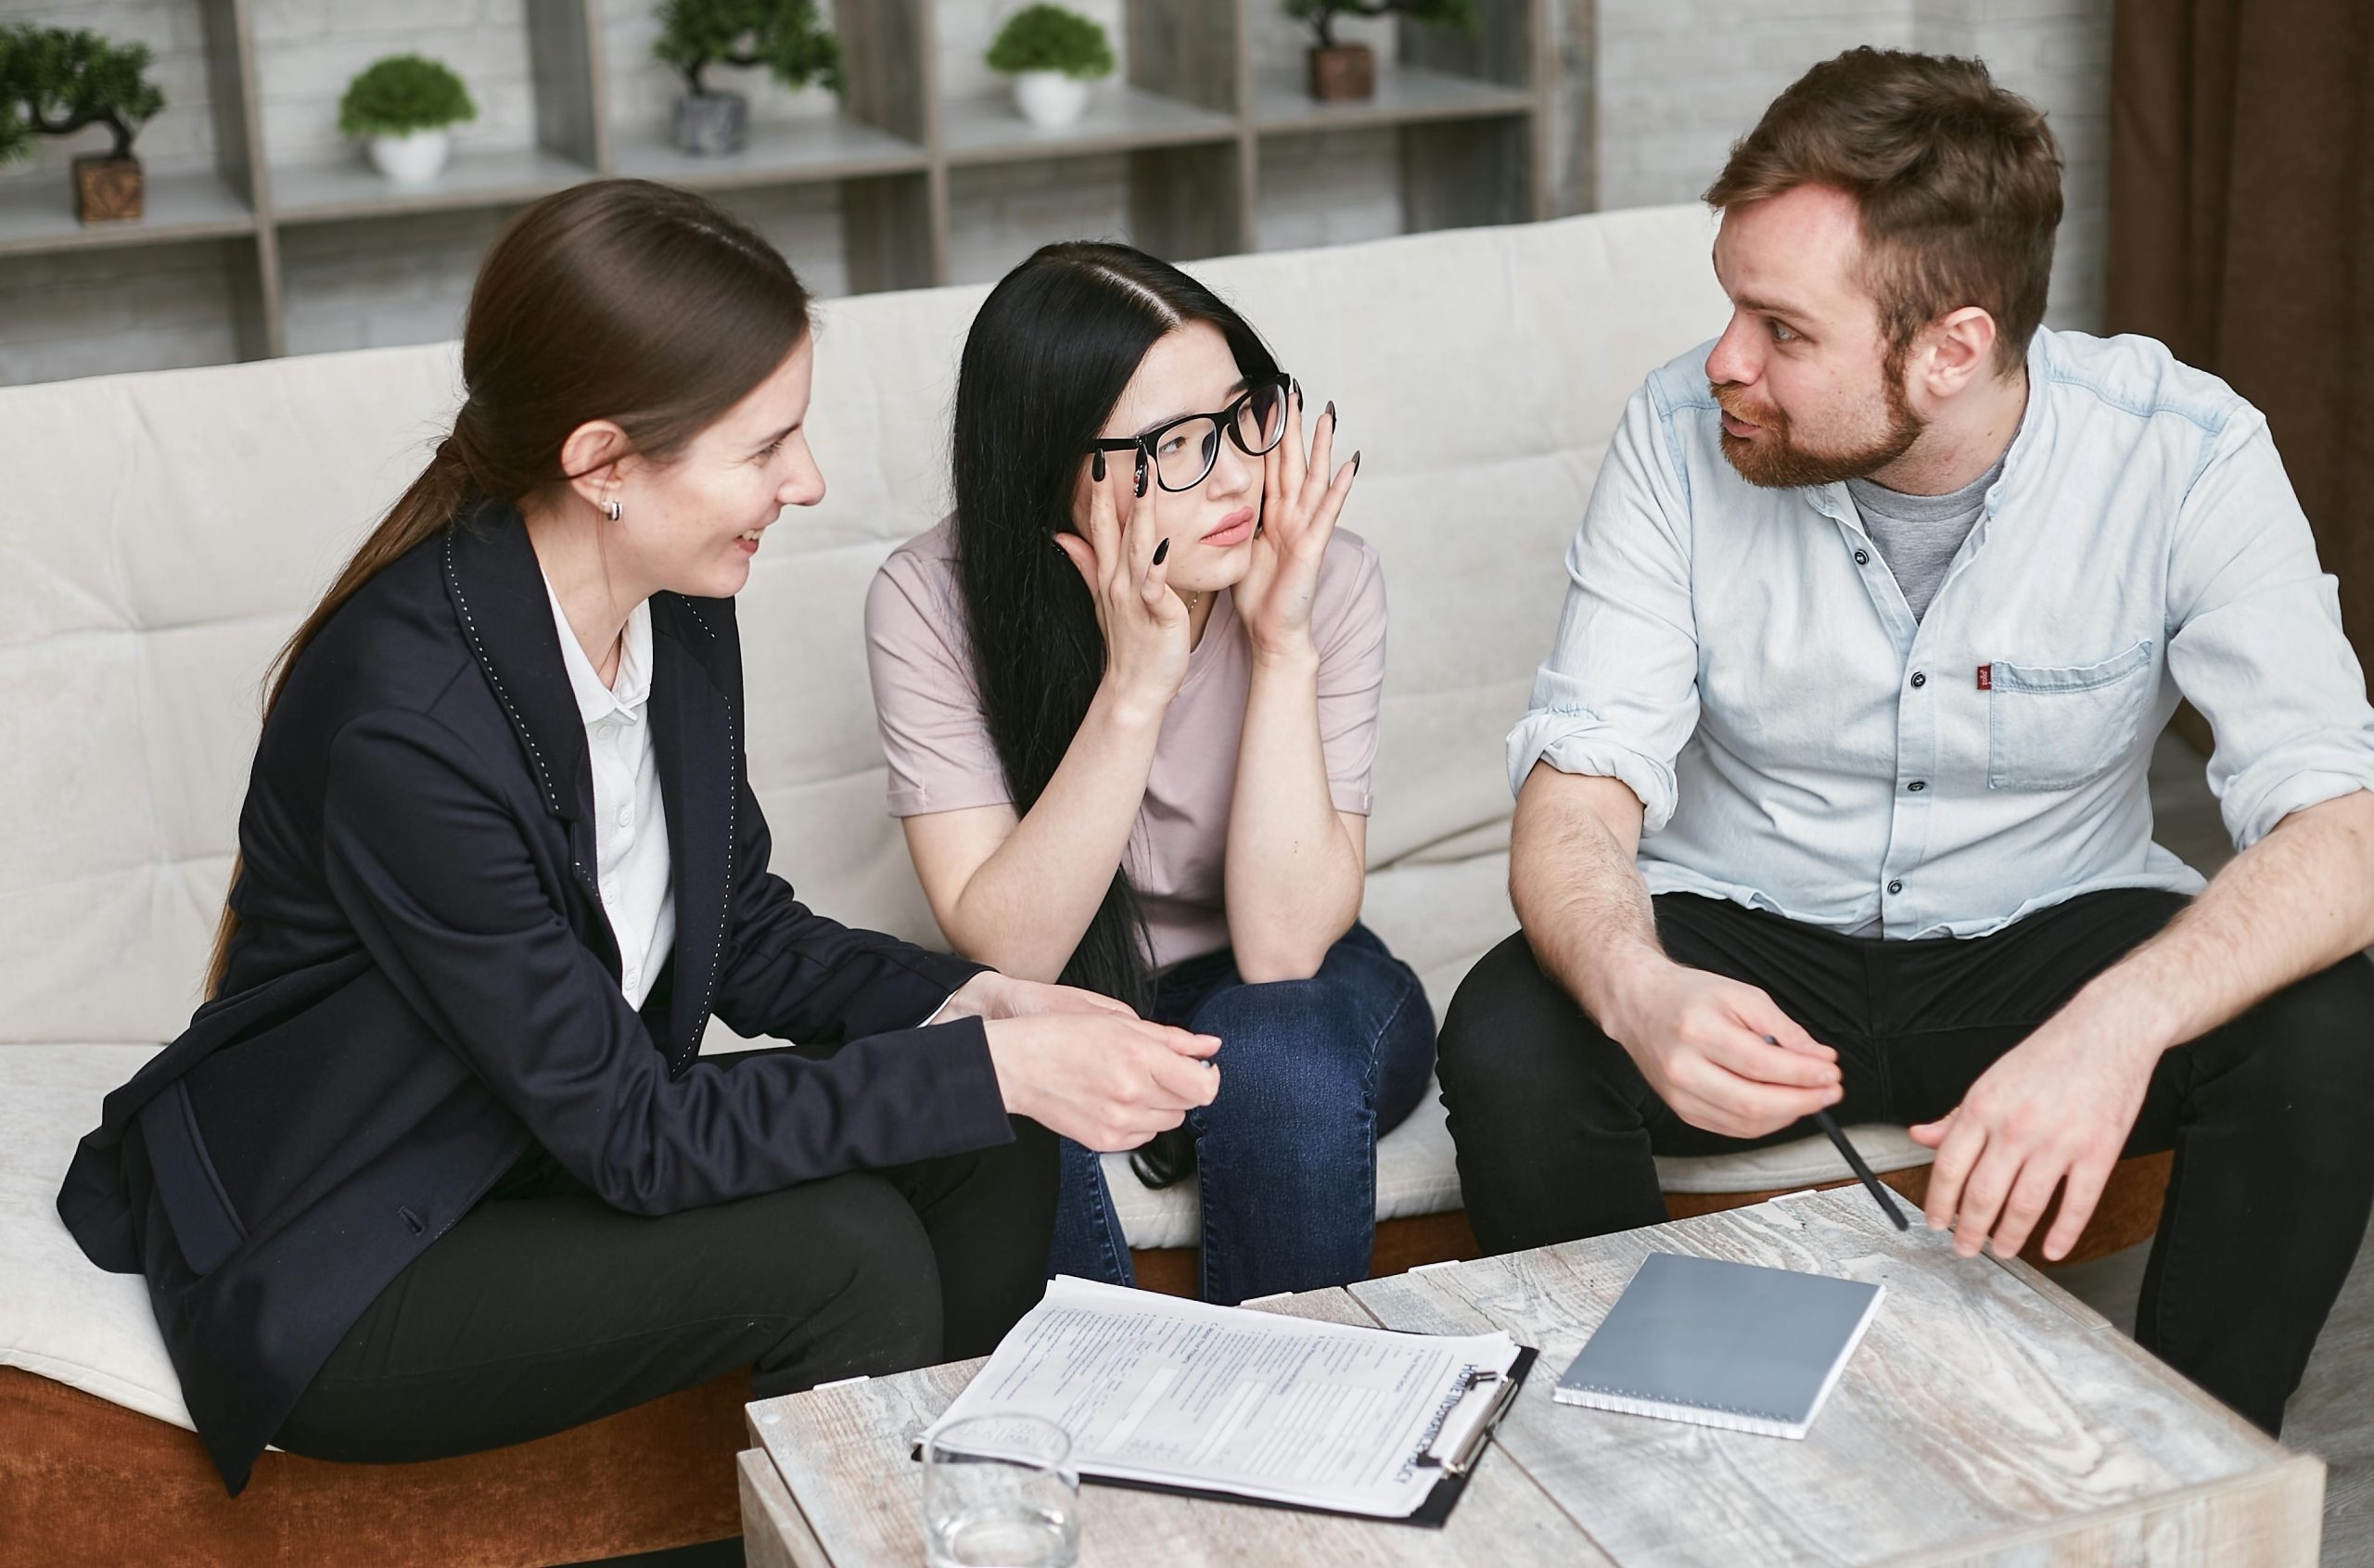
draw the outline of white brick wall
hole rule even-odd
[[[1812,62],[1859,42],[1975,54],[2049,112],[2069,164],[2050,320],[2064,326],[2100,325],[2105,241],[2110,0],[1558,0],[1551,44],[1568,66],[1553,183],[1567,209],[1582,205],[1591,172],[1573,166],[1572,117],[1590,114],[1599,205],[1614,207],[1692,199],[1771,96]],[[466,78],[481,115],[455,136],[461,150],[527,146],[534,136],[522,0],[250,0],[267,142],[274,162],[357,157],[335,133],[336,102],[352,74],[383,54],[412,50],[447,60]],[[185,246],[0,261],[0,383],[229,358],[227,246]],[[283,232],[284,283],[291,351],[422,340],[455,331],[479,249],[504,214],[468,212],[400,222],[310,225]],[[1124,160],[1096,157],[953,173],[951,275],[964,282],[991,279],[1051,237],[1122,235],[1128,223]],[[1365,132],[1267,139],[1256,220],[1258,245],[1280,249],[1393,235],[1404,226],[1395,134]],[[142,134],[139,152],[158,172],[210,166],[213,153],[198,0],[0,0],[0,20],[80,26],[151,44],[170,108]],[[733,194],[727,199],[779,245],[821,294],[846,289],[838,192],[829,188]],[[601,0],[603,60],[619,124],[661,132],[678,88],[673,71],[651,58],[651,0]],[[1002,90],[979,57],[1019,0],[938,0],[941,86],[951,94]],[[830,114],[829,94],[785,91],[759,71],[724,68],[715,80],[748,95],[759,119]],[[1295,67],[1307,37],[1268,0],[1256,0],[1253,41],[1257,60]],[[67,159],[105,136],[93,130],[0,172],[0,190],[19,180],[63,181]],[[1123,0],[1071,0],[1104,23],[1125,57]],[[1391,23],[1351,22],[1344,31],[1390,48]],[[1595,13],[1595,47],[1567,19]]]
[[[206,242],[109,249],[83,253],[43,253],[0,262],[0,384],[221,363],[236,358],[232,312],[234,265],[252,274],[250,241]]]
[[[281,257],[288,352],[299,353],[433,341],[457,337],[479,260],[507,212],[481,210],[293,227],[283,231]]]
[[[756,229],[787,258],[811,293],[826,298],[848,293],[849,287],[842,237],[841,195],[838,185],[826,185],[723,192],[715,198]]]
[[[1693,199],[1717,174],[1731,141],[1750,128],[1768,101],[1813,63],[1858,44],[1979,56],[2000,83],[2046,109],[2067,159],[2064,221],[2059,238],[2049,322],[2057,326],[2100,330],[2106,249],[2110,0],[1597,0],[1600,41],[1597,76],[1601,204],[1611,208]]]
[[[1602,207],[1617,208],[1694,199],[1717,172],[1732,140],[1752,126],[1770,99],[1813,62],[1859,44],[1903,47],[1910,44],[1910,0],[1598,0],[1600,190]]]
[[[1256,243],[1261,250],[1296,249],[1391,236],[1405,229],[1399,171],[1398,134],[1390,128],[1266,138],[1261,146],[1260,182],[1256,216]]]
[[[1030,163],[959,168],[950,172],[951,279],[961,284],[995,280],[1043,244],[1060,238],[1123,238],[1129,226],[1125,156],[1102,155]]]

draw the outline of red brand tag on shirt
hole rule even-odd
[[[1984,691],[1992,689],[1992,663],[1977,666],[1976,678],[1977,689]]]

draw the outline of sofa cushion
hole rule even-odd
[[[77,1139],[98,1122],[101,1101],[154,1053],[155,1045],[81,1044],[0,1047],[0,1277],[10,1283],[0,1294],[0,1364],[20,1368],[185,1429],[192,1424],[140,1277],[101,1271],[88,1262],[57,1214],[56,1193]]]

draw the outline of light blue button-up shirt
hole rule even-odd
[[[1702,346],[1654,372],[1629,402],[1565,562],[1571,581],[1555,642],[1506,749],[1512,788],[1536,764],[1623,781],[1645,807],[1639,866],[1651,891],[1704,893],[1842,932],[1875,928],[1890,938],[1985,935],[2041,908],[2107,887],[2200,890],[2201,876],[2154,842],[2146,775],[2154,739],[2183,695],[2208,718],[2216,738],[2207,774],[2237,848],[2249,848],[2291,812],[2374,784],[2374,710],[2304,518],[2260,414],[2217,378],[2178,363],[2157,341],[2038,330],[2028,352],[2029,404],[2002,471],[1926,615],[1917,622],[1842,485],[1780,490],[1752,487],[1725,460]]]

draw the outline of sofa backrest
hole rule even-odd
[[[458,401],[455,345],[439,344],[0,389],[0,1042],[156,1042],[177,1034],[188,1016],[227,875],[266,663],[359,539],[425,461]],[[1391,606],[1389,669],[1370,843],[1372,864],[1410,874],[1500,848],[1509,809],[1500,746],[1550,639],[1564,583],[1561,558],[1624,401],[1650,368],[1719,329],[1724,307],[1708,268],[1709,220],[1692,206],[1198,262],[1192,269],[1243,309],[1314,399],[1335,399],[1364,470],[1345,520],[1383,553]],[[752,774],[774,831],[776,867],[825,913],[937,940],[884,793],[861,637],[865,584],[888,550],[946,510],[947,426],[958,345],[986,289],[965,287],[844,299],[823,306],[810,434],[831,493],[772,534],[743,598]]]

